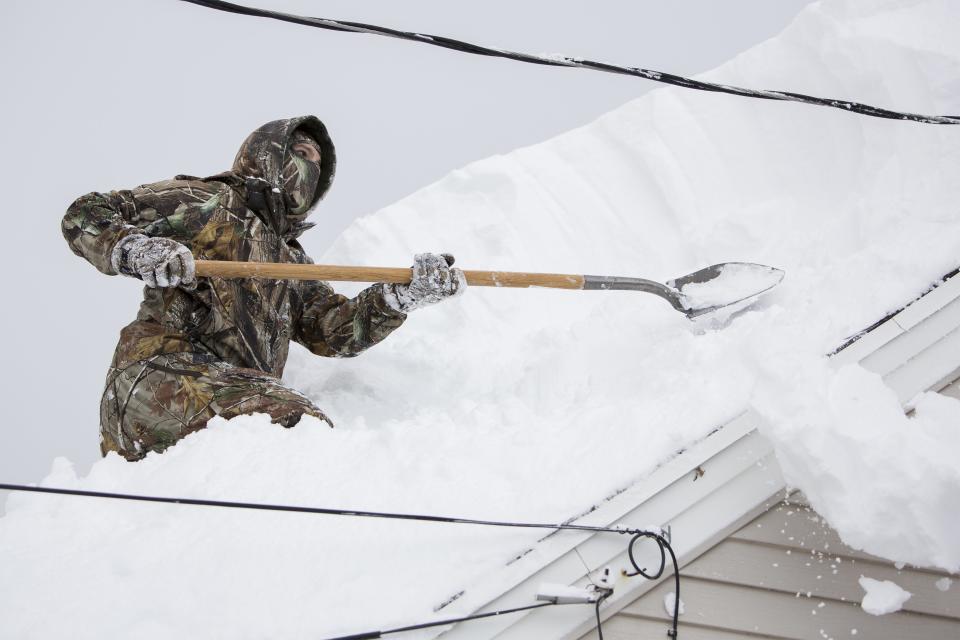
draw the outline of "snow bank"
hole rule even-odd
[[[131,466],[113,456],[97,464],[87,478],[76,478],[66,461],[58,461],[45,484],[95,489],[526,520],[561,521],[646,474],[663,460],[752,404],[767,418],[787,474],[852,545],[914,563],[958,569],[958,478],[945,462],[958,457],[956,402],[930,395],[908,421],[881,382],[855,367],[833,371],[822,357],[842,340],[915,296],[956,265],[960,250],[960,129],[872,120],[829,110],[664,89],[647,95],[580,129],[538,145],[477,162],[386,209],[356,221],[318,262],[403,265],[421,250],[452,251],[466,268],[640,276],[663,281],[723,260],[765,263],[786,269],[788,279],[755,310],[734,319],[723,331],[696,330],[662,300],[638,293],[479,289],[435,308],[420,310],[390,339],[356,360],[322,360],[295,349],[286,378],[317,401],[339,426],[331,431],[309,420],[289,432],[268,425],[261,415],[217,423],[167,452]],[[21,495],[11,497],[0,525],[0,616],[9,637],[136,637],[320,637],[411,623],[458,612],[456,603],[436,614],[435,608],[536,540],[540,532],[238,512]],[[811,6],[782,34],[705,76],[746,86],[777,87],[931,113],[959,113],[960,6],[944,1],[847,1]]]
[[[911,598],[912,594],[891,581],[887,580],[881,581],[861,576],[859,580],[860,587],[866,592],[861,605],[863,610],[870,614],[878,616],[899,611],[905,602]]]

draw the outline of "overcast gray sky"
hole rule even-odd
[[[328,32],[261,19],[229,15],[171,0],[88,0],[84,2],[5,0],[0,7],[0,78],[3,94],[1,174],[5,179],[6,241],[0,248],[6,287],[2,334],[6,341],[2,378],[4,405],[0,451],[0,481],[37,481],[45,475],[54,456],[68,456],[83,473],[98,456],[98,406],[104,378],[120,328],[133,319],[140,297],[140,283],[126,278],[107,278],[70,252],[60,233],[60,219],[73,198],[90,191],[127,188],[184,173],[204,175],[226,170],[245,135],[264,121],[313,112],[326,122],[338,149],[338,180],[314,219],[320,224],[303,239],[307,250],[318,255],[355,216],[383,207],[471,161],[543,140],[584,123],[658,86],[647,81],[570,69],[555,69],[472,56],[384,38]],[[301,14],[368,22],[534,53],[560,53],[684,74],[703,72],[779,32],[809,0],[655,0],[605,1],[541,0],[456,3],[440,0],[255,0],[246,3]],[[786,75],[775,89],[790,89]]]

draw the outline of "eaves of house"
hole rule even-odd
[[[670,528],[672,546],[683,569],[715,547],[750,524],[784,501],[788,490],[771,444],[759,433],[760,418],[748,410],[660,466],[646,478],[607,499],[575,521],[580,525]],[[883,377],[885,384],[894,390],[907,411],[911,400],[921,391],[946,389],[948,393],[960,394],[954,382],[960,375],[960,278],[955,271],[923,295],[845,343],[830,357],[837,367],[854,362]],[[629,566],[626,537],[566,531],[549,535],[486,580],[466,588],[449,610],[457,616],[529,605],[542,583],[585,586],[598,577],[596,570],[608,567],[616,574]],[[521,615],[501,616],[460,624],[443,633],[443,637],[454,640],[554,638],[578,639],[596,626],[592,605],[573,605],[535,610]],[[659,581],[617,577],[613,595],[603,604],[602,617],[607,620],[622,611],[639,610],[641,598],[649,592],[664,616],[661,591],[672,591],[670,565]],[[752,599],[722,606],[739,610],[741,617],[762,616],[763,602]],[[639,564],[654,569],[661,561],[656,545],[640,545]],[[952,620],[960,633],[960,610],[938,610],[936,601],[926,613],[940,620]],[[681,636],[684,624],[712,629],[715,638],[723,625],[681,617]],[[666,634],[666,624],[647,621]],[[809,508],[802,504],[792,511],[809,513]],[[897,625],[889,625],[891,632],[899,633]]]

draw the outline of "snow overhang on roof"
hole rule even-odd
[[[781,499],[786,485],[771,443],[757,431],[761,418],[749,409],[672,458],[643,480],[610,497],[574,522],[590,526],[669,527],[672,546],[682,567]],[[956,270],[917,299],[843,343],[830,357],[835,367],[856,363],[880,375],[905,406],[921,391],[940,388],[960,375],[960,277]],[[586,586],[599,578],[597,571],[607,567],[617,573],[631,566],[627,556],[627,539],[607,534],[566,532],[549,535],[486,580],[470,586],[444,609],[444,615],[469,615],[530,604],[542,582]],[[503,640],[536,637],[577,638],[595,626],[593,606],[564,606],[535,610],[520,616],[500,616],[457,625],[444,634],[444,638],[461,639],[497,638]],[[604,605],[604,618],[612,615],[660,582],[636,577],[617,578],[614,593]],[[642,548],[639,565],[654,568],[659,564],[659,550],[651,544]]]

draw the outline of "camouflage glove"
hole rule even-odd
[[[413,269],[413,278],[410,284],[383,284],[384,298],[388,306],[397,311],[406,313],[415,309],[430,305],[462,293],[468,285],[462,270],[450,267],[454,264],[454,257],[449,254],[427,254],[416,254]]]
[[[195,268],[193,255],[186,246],[169,238],[151,237],[140,234],[134,234],[123,237],[116,245],[111,253],[111,264],[114,270],[121,274],[142,279],[147,286],[152,288],[184,286],[190,288],[195,285]]]

